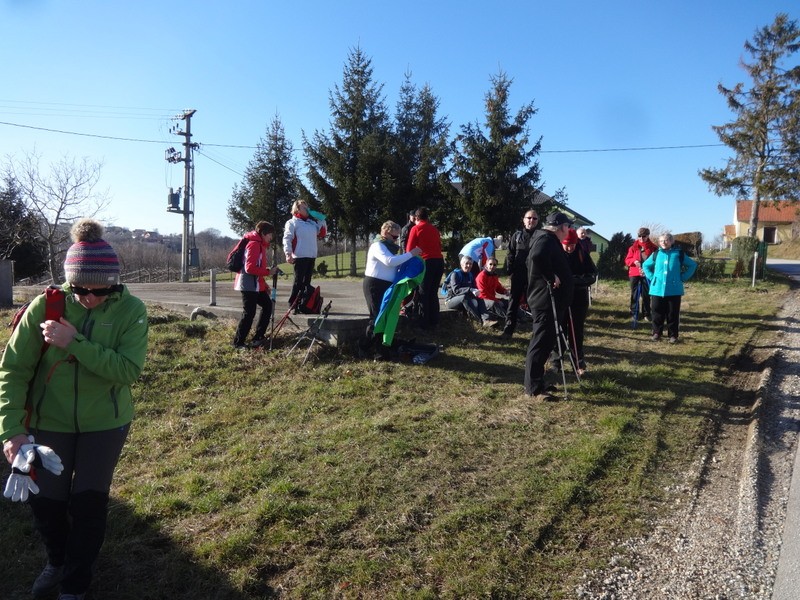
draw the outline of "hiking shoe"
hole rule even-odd
[[[248,347],[253,348],[260,348],[266,345],[268,341],[264,338],[259,338],[257,339],[253,339],[248,345]]]
[[[661,335],[657,333],[656,333],[652,335],[651,340],[656,342],[660,340],[661,339]]]
[[[673,336],[669,338],[669,342],[670,344],[674,344],[677,343],[678,339],[678,338]]]
[[[492,327],[498,324],[498,321],[491,318],[486,318],[482,321],[482,325],[485,327]]]
[[[54,566],[48,562],[34,582],[31,592],[34,598],[39,598],[49,596],[58,586],[62,580],[64,568],[63,566]]]

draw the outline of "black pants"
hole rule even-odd
[[[651,318],[651,301],[649,291],[649,285],[645,276],[633,276],[629,278],[631,291],[630,302],[630,307],[631,315],[638,314],[639,318],[644,317]],[[639,298],[636,297],[640,295],[641,303],[641,310],[639,310]],[[639,293],[637,289],[641,282],[641,292]]]
[[[244,345],[251,328],[255,315],[257,307],[261,307],[261,311],[254,336],[254,340],[261,340],[265,338],[272,314],[272,304],[269,292],[265,291],[261,292],[242,291],[243,312],[237,327],[233,343],[236,346]]]
[[[667,332],[670,337],[678,338],[679,330],[679,319],[681,303],[681,296],[668,296],[664,297],[652,296],[652,330],[653,334],[661,335],[666,321]]]
[[[393,283],[391,282],[368,276],[365,276],[362,285],[362,289],[366,302],[369,315],[369,320],[366,332],[367,337],[371,340],[373,333],[373,329],[375,320],[379,312],[383,297],[385,293]]]
[[[294,264],[294,280],[292,290],[289,299],[289,305],[293,304],[298,294],[302,294],[311,283],[313,273],[315,264],[315,258],[296,258]]]
[[[430,258],[425,261],[425,273],[422,284],[419,289],[419,294],[421,306],[421,323],[423,328],[432,329],[438,325],[440,308],[438,295],[444,270],[444,258]]]
[[[91,582],[93,566],[98,556],[105,537],[109,491],[114,470],[128,434],[129,424],[113,430],[83,433],[56,433],[37,430],[33,432],[37,442],[52,447],[62,460],[64,470],[58,477],[41,468],[37,472],[40,493],[30,499],[35,527],[43,539],[49,562],[56,566],[64,566],[64,575],[61,585],[61,592],[78,594],[86,592]]]
[[[552,307],[546,309],[533,309],[531,313],[533,322],[531,337],[527,351],[524,381],[525,393],[529,395],[537,395],[545,390],[545,366],[556,341],[556,334],[554,318]]]
[[[585,320],[588,312],[589,304],[589,292],[588,288],[580,288],[576,287],[574,292],[573,301],[569,311],[567,312],[563,327],[564,331],[567,336],[570,347],[573,352],[573,357],[580,368],[585,368],[584,345]]]
[[[510,298],[507,310],[504,332],[509,334],[513,333],[516,327],[520,306],[526,297],[528,280],[526,271],[520,269],[511,273]]]

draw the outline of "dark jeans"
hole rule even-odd
[[[546,309],[533,309],[531,313],[533,322],[531,337],[527,351],[525,375],[524,379],[525,393],[529,395],[535,395],[544,391],[545,385],[545,366],[556,341],[556,332],[553,312],[551,306]]]
[[[679,319],[681,303],[681,296],[668,296],[664,297],[652,296],[652,330],[653,334],[661,335],[666,321],[667,332],[670,337],[678,338],[679,330]]]
[[[585,368],[584,345],[585,320],[588,312],[589,304],[589,292],[588,288],[580,288],[576,287],[574,292],[573,301],[564,321],[564,330],[566,334],[576,362],[580,368]]]
[[[444,258],[432,258],[425,260],[425,273],[423,281],[419,289],[419,293],[421,308],[421,322],[423,328],[432,329],[438,325],[440,308],[438,295],[444,270]]]
[[[468,315],[481,322],[489,317],[487,310],[486,305],[484,300],[476,297],[470,292],[465,293],[447,298],[446,305],[447,308],[453,310],[460,306],[464,308]]]
[[[640,318],[643,317],[651,318],[651,301],[649,291],[649,284],[644,276],[633,276],[629,278],[631,291],[630,302],[630,310],[632,315],[636,312]],[[641,282],[641,294],[636,290]],[[641,310],[639,310],[639,294],[641,298]]]
[[[511,273],[510,298],[506,315],[506,320],[504,328],[505,333],[513,333],[516,327],[520,305],[526,301],[527,287],[528,282],[527,277],[527,273],[523,270],[519,270]]]
[[[294,264],[294,280],[292,290],[289,299],[289,305],[293,304],[298,294],[302,294],[311,283],[315,262],[315,258],[296,258]]]
[[[93,566],[98,556],[105,537],[109,491],[113,473],[129,431],[129,424],[113,430],[82,433],[57,433],[38,430],[33,432],[37,442],[52,447],[62,460],[64,470],[58,477],[41,468],[37,472],[40,493],[30,499],[35,527],[43,539],[50,564],[64,567],[64,577],[61,584],[61,592],[77,594],[86,592],[91,582]]]
[[[242,291],[243,312],[237,327],[233,343],[236,346],[244,345],[252,325],[257,307],[261,307],[261,311],[254,336],[253,340],[261,340],[265,338],[268,325],[272,316],[272,302],[268,291],[258,292]]]

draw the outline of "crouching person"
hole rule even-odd
[[[471,272],[474,262],[469,256],[462,256],[460,260],[460,269],[456,269],[449,275],[446,288],[447,292],[446,308],[451,309],[463,308],[469,316],[481,322],[483,326],[490,327],[496,325],[498,321],[489,316],[484,300],[480,298],[475,279]]]

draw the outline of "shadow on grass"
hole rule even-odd
[[[109,519],[106,540],[96,565],[94,579],[88,597],[94,600],[188,599],[219,600],[244,600],[278,598],[279,592],[262,582],[283,568],[266,565],[259,575],[261,581],[242,592],[231,585],[224,573],[200,564],[199,560],[153,523],[142,519],[133,513],[130,506],[112,498],[109,509]],[[29,600],[33,580],[44,565],[45,557],[38,535],[34,532],[28,507],[4,501],[0,513],[0,523],[8,556],[13,555],[13,560],[4,559],[0,571],[0,597],[4,600]]]

